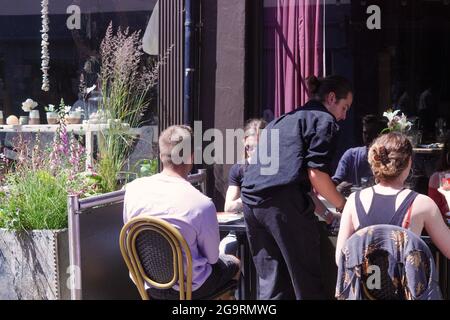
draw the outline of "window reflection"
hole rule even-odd
[[[80,100],[79,92],[80,76],[84,81],[87,88],[96,83],[100,64],[99,57],[99,47],[109,23],[113,22],[114,27],[130,28],[130,31],[141,30],[143,35],[157,0],[129,0],[125,1],[113,0],[94,1],[90,0],[61,0],[49,2],[50,37],[50,92],[41,91],[42,74],[40,69],[41,63],[41,30],[40,1],[32,0],[0,0],[0,23],[0,108],[3,112],[5,118],[9,115],[14,114],[18,116],[26,114],[20,108],[22,102],[27,98],[31,98],[39,103],[40,117],[44,119],[44,106],[50,104],[57,104],[62,97],[70,106]],[[80,7],[80,29],[68,30],[68,20],[73,12],[66,13],[67,8],[72,5]],[[72,21],[69,26],[77,25]]]

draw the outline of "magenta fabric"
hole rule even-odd
[[[269,93],[265,96],[272,101],[274,112],[276,117],[289,112],[304,104],[308,101],[305,79],[311,75],[323,76],[323,0],[277,0],[276,8],[265,8],[265,53],[266,79],[265,88],[274,91],[274,96]],[[269,52],[272,47],[274,52]]]

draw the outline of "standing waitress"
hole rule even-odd
[[[339,76],[331,76],[320,79],[311,76],[307,82],[311,100],[301,107],[273,121],[266,127],[267,139],[262,136],[256,152],[254,164],[250,164],[245,174],[241,191],[248,238],[253,258],[259,278],[259,299],[323,299],[320,269],[320,237],[313,202],[307,193],[311,191],[311,186],[341,212],[345,204],[345,198],[337,191],[330,177],[329,167],[336,144],[338,127],[337,121],[344,120],[353,100],[352,88],[349,81]],[[278,158],[278,169],[268,174],[264,170],[264,155]],[[278,131],[278,148],[271,145],[274,130]],[[328,222],[331,213],[327,211],[323,216]]]

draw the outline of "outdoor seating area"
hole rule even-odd
[[[447,1],[271,0],[126,0],[82,1],[20,0],[0,2],[0,231],[0,300],[118,300],[139,301],[165,310],[165,314],[182,314],[183,300],[221,301],[216,306],[239,306],[233,315],[244,315],[251,306],[279,308],[282,300],[319,300],[324,303],[335,300],[450,300],[450,81],[446,75],[450,72],[450,6]]]

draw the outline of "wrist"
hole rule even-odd
[[[333,213],[329,210],[327,209],[323,214],[323,218],[327,224],[331,224],[333,222],[334,218],[334,217]]]

